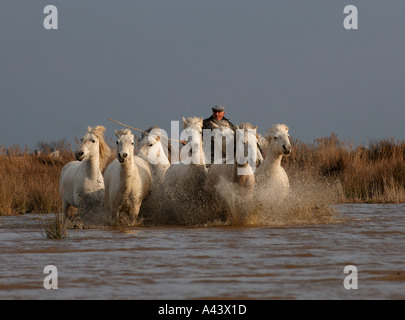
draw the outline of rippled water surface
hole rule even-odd
[[[40,232],[41,219],[36,214],[16,217],[0,217],[0,299],[212,299],[405,299],[405,205],[346,205],[337,207],[345,218],[344,222],[286,227],[141,227],[122,230],[69,230],[69,238],[65,240],[48,240]],[[58,272],[58,290],[44,290],[43,281],[46,276],[43,272],[46,265],[55,265]],[[347,265],[355,265],[358,271],[358,289],[346,290],[342,284],[346,276],[343,269]]]

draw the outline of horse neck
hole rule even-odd
[[[83,164],[85,168],[88,177],[89,176],[91,178],[96,178],[99,176],[100,170],[100,156],[97,152],[97,154],[91,156],[83,161]]]
[[[270,147],[268,151],[268,153],[261,166],[263,166],[263,170],[267,172],[273,172],[278,171],[281,167],[282,154],[276,154]]]
[[[126,181],[138,175],[139,171],[137,166],[135,163],[135,158],[132,154],[125,162],[121,163],[121,173],[120,171],[122,181]]]
[[[203,148],[203,142],[201,134],[199,138],[200,139],[199,150],[199,162],[197,163],[193,163],[193,160],[190,164],[190,166],[197,166],[204,165],[205,167],[206,161],[207,163],[205,156]],[[191,127],[188,128],[193,128],[193,130],[197,130],[195,128]]]
[[[190,166],[199,166],[203,165],[205,166],[207,162],[205,156],[204,152],[202,138],[201,141],[199,145],[199,156],[198,163],[194,163],[194,161],[191,161]]]
[[[189,165],[195,166],[206,165],[206,160],[203,148],[202,143],[201,143],[199,152],[200,154],[199,162],[195,164],[196,163],[192,163]]]
[[[147,151],[148,149],[146,145],[147,144],[143,142],[145,141],[142,141],[139,149],[137,153],[137,157],[138,156],[144,159],[145,160],[149,159],[148,158],[148,151]]]
[[[254,172],[250,166],[248,162],[242,165],[238,164],[236,160],[233,165],[233,181],[239,184],[241,184],[245,182],[251,180],[249,179],[254,178]],[[243,172],[244,174],[241,173]]]

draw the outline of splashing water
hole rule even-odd
[[[144,217],[140,214],[136,225],[163,226],[175,225],[180,226],[202,226],[211,227],[228,225],[239,226],[285,226],[338,223],[340,220],[338,208],[331,207],[342,199],[342,189],[339,182],[330,182],[311,177],[293,177],[290,181],[290,190],[288,196],[282,201],[277,200],[278,190],[272,187],[255,188],[252,195],[246,194],[245,190],[237,185],[221,179],[210,194],[199,189],[191,194],[179,194],[175,192],[148,203],[149,209],[154,212],[153,216]],[[81,221],[84,227],[102,227],[114,225],[106,209],[100,208],[95,211],[87,213]]]
[[[217,189],[221,194],[229,207],[228,223],[235,225],[258,226],[291,226],[295,225],[337,223],[339,212],[330,206],[336,204],[341,197],[341,188],[338,182],[333,183],[322,181],[315,179],[303,179],[291,181],[290,191],[286,199],[280,202],[277,198],[278,190],[266,186],[260,189],[255,189],[252,199],[246,199],[246,195],[234,185],[230,183],[223,182],[219,184]]]

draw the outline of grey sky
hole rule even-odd
[[[96,0],[46,0],[2,0],[0,7],[0,143],[9,146],[15,144],[33,146],[39,141],[66,139],[71,142],[84,133],[87,125],[106,125],[108,137],[114,137],[114,130],[121,127],[105,119],[110,117],[141,129],[156,125],[170,131],[170,120],[180,120],[182,116],[210,116],[212,105],[221,104],[226,107],[227,115],[235,124],[246,121],[259,125],[259,132],[263,133],[274,123],[282,122],[289,125],[292,137],[306,141],[335,132],[341,138],[358,142],[393,137],[402,140],[405,136],[405,0],[334,1],[252,0],[122,0],[118,1]],[[59,30],[44,30],[44,6],[54,4],[59,10]],[[345,30],[343,8],[349,4],[356,5],[359,12],[359,30]]]

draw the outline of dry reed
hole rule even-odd
[[[59,178],[62,167],[68,162],[73,160],[73,152],[67,147],[59,151],[59,156],[56,157],[50,153],[45,153],[38,155],[31,153],[27,149],[21,150],[18,146],[7,148],[0,147],[0,215],[8,215],[30,213],[53,213],[61,211],[61,202],[59,194]]]
[[[68,236],[68,231],[67,231],[69,224],[69,222],[67,218],[65,218],[64,214],[60,213],[54,213],[53,216],[45,218],[42,219],[42,225],[41,232],[46,238],[55,240],[59,240],[66,239]]]
[[[303,176],[308,175],[329,181],[338,181],[342,186],[344,198],[340,202],[353,203],[405,203],[405,141],[395,141],[395,139],[383,140],[373,143],[367,148],[359,146],[355,147],[352,143],[340,140],[333,133],[330,137],[317,139],[312,143],[304,143],[300,141],[295,141],[293,151],[290,157],[286,158],[284,164],[288,173]]]

